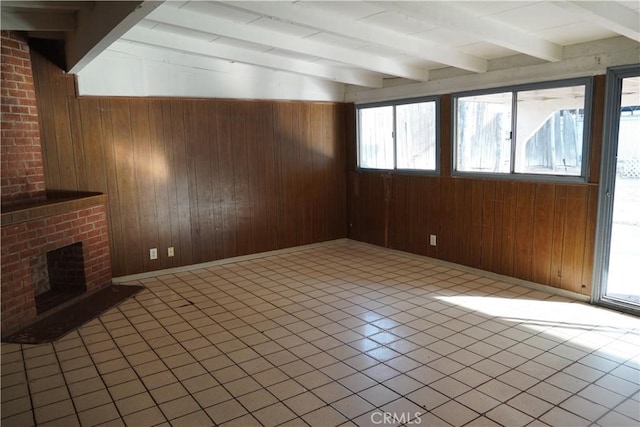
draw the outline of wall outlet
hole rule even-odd
[[[436,246],[437,242],[436,237],[436,235],[432,234],[430,236],[430,245],[432,246]]]
[[[150,259],[153,260],[158,259],[158,253],[157,248],[151,248],[150,251]]]
[[[168,253],[168,257],[174,257],[175,253],[174,251],[174,247],[168,247],[167,252]]]

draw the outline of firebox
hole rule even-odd
[[[50,309],[76,297],[87,291],[83,254],[83,243],[79,242],[53,250],[46,253],[46,277],[40,278],[35,288],[36,309],[38,315],[45,312]]]

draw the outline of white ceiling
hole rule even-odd
[[[329,1],[229,2],[186,1],[138,2],[148,10],[124,29],[87,63],[71,69],[79,74],[80,87],[87,93],[116,91],[115,94],[197,96],[200,89],[203,96],[333,99],[348,93],[367,91],[442,78],[443,69],[450,75],[481,75],[491,71],[499,60],[518,55],[517,65],[565,62],[570,47],[616,37],[628,46],[631,40],[637,46],[640,39],[640,1],[447,1],[403,2]],[[48,4],[68,5],[74,2],[38,2],[46,13]],[[3,2],[3,20],[7,3],[16,10],[16,2]],[[59,18],[62,6],[48,11]]]

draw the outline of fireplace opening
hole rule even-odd
[[[46,268],[41,268],[40,273],[35,276],[36,309],[38,315],[43,313],[53,308],[86,292],[87,288],[84,265],[83,250],[82,242],[73,244],[46,253],[46,256],[41,257],[42,263],[46,258]]]

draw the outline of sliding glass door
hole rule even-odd
[[[599,203],[593,300],[598,303],[633,312],[640,313],[640,65],[611,68],[607,74],[607,81],[601,181]]]

